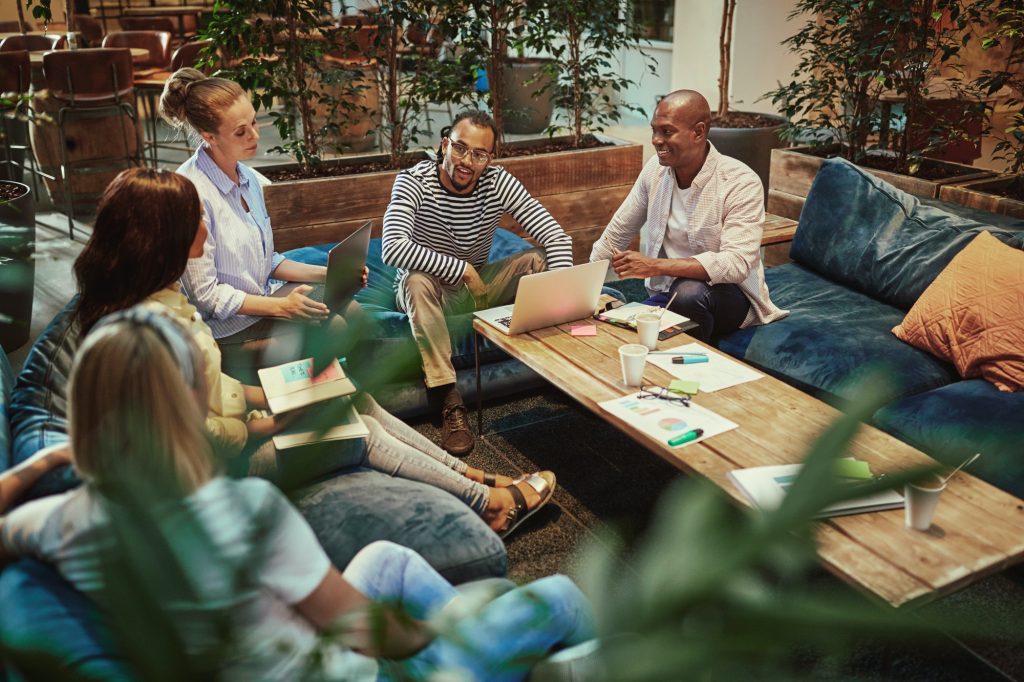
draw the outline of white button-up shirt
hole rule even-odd
[[[691,184],[691,191],[683,207],[672,205],[673,189],[677,185],[674,170],[661,166],[656,156],[647,162],[634,186],[593,248],[590,260],[611,260],[614,250],[625,250],[640,231],[641,253],[650,258],[659,258],[666,235],[670,211],[684,211],[687,219],[685,235],[673,235],[673,241],[688,243],[694,258],[706,269],[709,284],[736,283],[752,305],[742,327],[770,322],[786,316],[788,312],[778,308],[770,300],[760,256],[760,244],[765,214],[762,183],[756,174],[742,162],[720,154],[709,142],[709,152],[701,169]],[[650,293],[666,291],[675,278],[670,276],[649,277],[645,282]]]
[[[238,164],[239,184],[235,184],[215,163],[202,146],[176,171],[194,182],[205,210],[208,234],[202,256],[188,261],[182,282],[184,292],[200,312],[216,338],[223,338],[247,328],[261,318],[236,314],[247,295],[268,295],[276,288],[270,279],[271,273],[285,258],[274,251],[272,231],[261,186],[270,182],[263,176],[242,164]]]

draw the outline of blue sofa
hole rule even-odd
[[[826,401],[840,405],[854,395],[858,377],[871,365],[883,365],[890,379],[884,388],[887,403],[872,416],[874,425],[950,465],[977,451],[985,454],[972,467],[972,473],[1020,497],[1024,497],[1024,451],[1020,439],[1020,425],[1024,423],[1024,392],[1004,393],[982,379],[960,379],[953,366],[897,339],[890,331],[952,258],[983,229],[1010,246],[1024,249],[1024,221],[932,201],[926,204],[841,159],[824,161],[807,196],[789,255],[793,262],[766,270],[766,278],[774,303],[791,311],[789,317],[768,325],[740,330],[720,340],[719,348]]]

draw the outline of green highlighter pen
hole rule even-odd
[[[703,430],[698,428],[686,432],[667,441],[667,445],[674,447],[690,442],[699,438],[704,434]]]

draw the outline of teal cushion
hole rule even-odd
[[[999,221],[1006,227],[995,227],[990,221],[983,223],[930,206],[842,159],[831,159],[823,162],[808,194],[790,252],[792,259],[830,280],[851,288],[879,301],[906,311],[960,250],[982,230],[987,230],[1004,242],[1018,248],[1024,247],[1024,234],[1020,221]],[[784,309],[790,306],[776,298],[772,289],[773,300]]]
[[[955,466],[976,451],[983,454],[971,467],[971,473],[1019,497],[1024,498],[1024,448],[1021,444],[1021,426],[1024,422],[1024,392],[1010,393],[1000,391],[982,378],[961,381],[894,402],[878,410],[873,417],[874,425],[951,466]]]
[[[936,388],[958,379],[953,367],[897,339],[890,330],[906,315],[902,310],[879,302],[853,290],[836,285],[795,262],[766,270],[766,278],[774,303],[791,312],[789,316],[776,322],[743,330],[722,340],[719,347],[788,382],[830,401],[850,399],[855,395],[857,380],[868,366],[885,362],[889,381],[883,390],[887,401]]]

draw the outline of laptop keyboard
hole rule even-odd
[[[512,316],[507,316],[505,317],[497,318],[493,321],[498,325],[507,329],[510,327]]]

